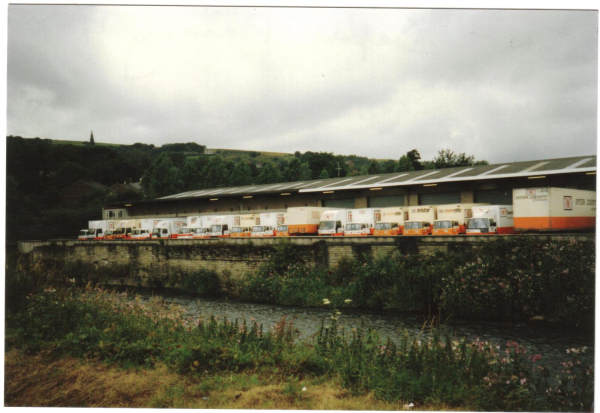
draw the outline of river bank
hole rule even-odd
[[[159,398],[188,391],[197,404],[197,397],[209,397],[193,391],[193,386],[222,381],[227,376],[231,382],[268,377],[266,382],[253,382],[247,390],[273,386],[275,401],[278,393],[301,399],[311,386],[328,384],[359,398],[370,397],[393,406],[445,406],[451,409],[490,410],[572,410],[588,409],[593,399],[593,377],[589,366],[581,365],[579,354],[586,349],[571,349],[558,385],[548,384],[548,371],[540,362],[542,355],[528,353],[524,347],[514,342],[498,345],[481,340],[468,340],[444,336],[434,330],[428,337],[414,336],[406,332],[398,343],[382,338],[372,330],[346,329],[338,324],[339,311],[331,310],[312,339],[297,340],[299,333],[295,325],[284,317],[273,326],[265,326],[253,320],[217,321],[212,317],[189,317],[181,307],[156,298],[149,301],[91,289],[83,291],[74,287],[58,288],[48,286],[42,291],[28,295],[24,308],[7,318],[7,353],[41,357],[45,366],[51,361],[77,359],[90,366],[100,363],[110,369],[116,368],[143,376],[166,368],[169,374],[186,375],[192,387],[166,390],[163,397],[155,393],[144,400],[147,408]],[[72,378],[74,384],[81,382],[80,395],[94,399],[94,388],[86,386],[83,378]],[[60,377],[61,366],[55,365],[53,371]],[[19,400],[15,390],[13,400]]]
[[[12,349],[5,357],[5,406],[68,407],[174,408],[231,409],[324,410],[408,410],[408,406],[400,402],[387,402],[376,399],[372,393],[353,395],[334,379],[324,380],[319,377],[294,380],[281,376],[248,372],[215,374],[207,377],[198,377],[175,373],[163,365],[150,369],[125,369],[107,365],[101,362],[71,358],[49,359],[40,354],[32,356]],[[427,404],[414,406],[409,410],[445,411],[452,410],[446,405]]]

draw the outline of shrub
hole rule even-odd
[[[181,292],[206,295],[212,295],[212,296],[220,294],[221,288],[219,278],[215,271],[201,269],[185,275],[182,275],[181,280]]]

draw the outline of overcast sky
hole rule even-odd
[[[395,159],[416,148],[425,160],[432,159],[442,147],[465,153],[493,163],[595,154],[597,134],[598,16],[596,11],[425,10],[395,9],[352,9],[11,5],[8,12],[7,135],[86,141],[93,129],[96,142],[161,144],[177,142],[195,142],[206,147],[288,152],[320,151]]]

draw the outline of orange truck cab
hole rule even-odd
[[[403,235],[407,236],[416,235],[432,235],[432,227],[430,222],[422,221],[406,221],[404,228]]]
[[[409,220],[405,221],[403,235],[413,236],[416,235],[431,235],[432,233],[433,222],[437,219],[437,205],[420,205],[418,206],[412,206],[408,207],[408,216]]]
[[[460,225],[457,221],[447,220],[435,220],[433,226],[432,235],[453,235],[464,234],[466,230],[464,225]]]
[[[402,235],[404,226],[401,228],[397,222],[379,222],[375,224],[374,231],[374,236],[391,236]]]
[[[476,207],[487,206],[490,204],[480,203],[467,203],[463,204],[455,204],[437,205],[437,218],[433,223],[433,230],[432,235],[437,235],[448,236],[453,235],[466,234],[466,226],[468,219],[473,218],[473,208]]]
[[[392,236],[403,235],[405,221],[408,219],[408,210],[404,207],[385,207],[375,211],[375,218],[376,222],[373,231],[373,235],[378,236]]]
[[[231,238],[235,238],[250,237],[252,231],[250,227],[245,227],[235,226],[231,228],[230,232],[230,236]]]

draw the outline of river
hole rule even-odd
[[[560,370],[560,362],[570,359],[566,349],[587,347],[585,353],[579,355],[583,365],[592,365],[594,361],[594,338],[590,331],[586,334],[572,329],[567,330],[562,327],[542,322],[531,322],[515,323],[451,319],[444,322],[440,328],[447,333],[458,338],[464,337],[471,341],[477,339],[494,343],[504,349],[507,341],[515,341],[526,348],[528,355],[541,354],[542,358],[541,362],[555,374]],[[308,338],[317,332],[324,318],[328,319],[332,314],[332,308],[306,308],[242,302],[211,298],[199,298],[169,291],[153,292],[146,290],[140,290],[136,292],[144,300],[149,300],[153,295],[161,297],[166,303],[175,303],[186,309],[187,314],[193,318],[209,319],[212,314],[218,319],[253,319],[262,324],[265,332],[283,317],[293,321],[295,327],[301,332],[300,339]],[[338,320],[341,325],[347,328],[358,327],[373,327],[384,339],[389,336],[393,341],[399,340],[406,329],[412,336],[419,334],[427,337],[427,329],[423,329],[426,318],[420,314],[396,312],[380,312],[342,308]]]

